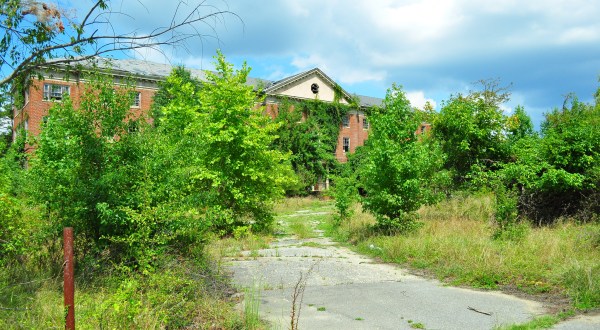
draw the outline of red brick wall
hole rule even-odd
[[[44,117],[48,115],[48,111],[52,106],[55,101],[43,101],[43,89],[44,83],[48,83],[62,85],[68,85],[70,90],[70,96],[75,106],[79,105],[81,92],[84,90],[83,82],[79,83],[75,81],[54,80],[48,78],[42,81],[34,79],[32,85],[29,89],[29,100],[20,111],[15,111],[15,116],[13,119],[13,130],[15,130],[27,120],[28,134],[35,136],[39,135],[42,122]],[[137,117],[143,114],[149,113],[153,95],[156,91],[152,89],[136,89],[141,95],[140,107],[132,107],[132,116]]]
[[[353,111],[348,114],[349,118],[349,124],[347,128],[342,124],[340,129],[340,133],[338,137],[338,141],[335,153],[336,159],[341,162],[347,162],[347,154],[343,148],[343,143],[344,137],[349,138],[349,153],[354,153],[357,147],[364,145],[365,141],[368,137],[368,128],[363,128],[363,119],[367,119],[363,112],[360,112]]]

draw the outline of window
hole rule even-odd
[[[421,125],[420,129],[420,133],[422,134],[425,133],[425,132],[427,128],[427,126],[425,125]]]
[[[24,103],[26,106],[29,102],[29,90],[27,90],[29,89],[25,90],[24,97]]]
[[[44,84],[43,96],[43,100],[47,101],[51,100],[58,101],[62,100],[64,94],[69,94],[69,86],[65,85],[53,84]]]
[[[138,109],[141,105],[141,92],[134,92],[134,96],[133,100],[132,107],[138,107]]]
[[[350,127],[350,119],[348,115],[345,115],[342,119],[343,128],[344,127]]]
[[[362,122],[363,126],[363,129],[368,129],[369,127],[369,123],[367,119],[368,118],[363,118]]]
[[[348,137],[343,137],[343,151],[345,152],[349,152],[350,148],[350,138]]]

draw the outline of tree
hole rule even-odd
[[[434,154],[431,149],[414,133],[420,123],[419,116],[411,106],[404,93],[399,87],[394,84],[387,94],[382,107],[372,109],[370,116],[371,130],[366,144],[363,150],[363,160],[359,169],[360,184],[367,193],[362,202],[365,209],[373,213],[376,217],[380,228],[393,231],[398,230],[409,230],[415,227],[416,211],[423,204],[434,199],[428,183],[441,164],[439,154]]]
[[[183,66],[178,66],[173,69],[170,77],[166,80],[158,83],[159,87],[158,91],[154,94],[150,111],[154,122],[155,126],[159,126],[163,116],[162,112],[164,107],[169,104],[174,97],[182,93],[180,87],[185,86],[192,86],[193,88],[191,91],[192,95],[198,95],[202,86],[201,81],[192,77],[190,71],[185,69]]]
[[[29,77],[40,73],[50,60],[53,64],[75,64],[107,53],[136,51],[142,49],[152,49],[162,53],[165,46],[186,48],[186,43],[194,39],[199,40],[216,33],[215,24],[225,15],[236,15],[228,10],[221,10],[212,5],[208,5],[203,2],[188,7],[186,1],[180,1],[168,24],[162,27],[157,27],[150,31],[139,31],[135,30],[122,33],[111,22],[117,13],[123,17],[134,17],[111,7],[111,0],[95,0],[85,14],[79,17],[72,17],[73,10],[56,5],[50,1],[24,0],[5,0],[0,3],[0,31],[2,35],[0,42],[0,98],[1,116],[6,116],[12,111],[13,105],[19,106],[23,102],[22,89],[27,88],[31,81]],[[205,27],[210,29],[209,33],[202,32]],[[5,119],[4,127],[9,120]]]
[[[563,108],[553,110],[545,115],[545,119],[541,126],[541,137],[531,135],[520,139],[512,147],[512,161],[504,165],[499,174],[507,186],[518,188],[518,205],[520,214],[526,216],[538,225],[552,223],[557,217],[577,215],[581,221],[588,221],[600,212],[600,165],[600,107],[598,102],[594,105],[582,103],[575,96],[571,95],[566,98]]]
[[[178,181],[184,182],[190,192],[196,196],[201,193],[203,197],[200,202],[205,208],[204,221],[209,222],[213,229],[225,233],[230,233],[235,227],[247,225],[259,230],[268,228],[272,222],[271,205],[274,200],[283,196],[286,186],[293,183],[294,177],[287,155],[271,147],[278,126],[268,117],[263,115],[263,108],[256,106],[256,96],[252,86],[245,85],[250,69],[245,65],[235,72],[232,65],[226,62],[221,52],[216,57],[216,73],[207,72],[207,80],[198,94],[194,93],[196,87],[192,81],[184,82],[182,77],[172,74],[168,81],[169,92],[174,97],[163,109],[163,119],[159,127],[173,146],[175,161],[185,165],[178,174]]]
[[[534,134],[534,128],[531,119],[522,106],[517,106],[513,114],[507,118],[506,129],[509,141],[514,142],[520,139],[530,136]]]
[[[438,140],[447,156],[446,168],[455,172],[455,183],[460,184],[466,182],[476,169],[485,169],[496,168],[499,164],[506,157],[505,130],[506,119],[499,105],[507,100],[510,95],[502,89],[498,89],[496,83],[488,83],[482,81],[483,91],[472,92],[465,96],[461,95],[453,96],[443,105],[439,115],[435,117],[433,128],[433,136]]]
[[[108,249],[114,261],[134,261],[139,265],[147,264],[157,250],[172,242],[178,234],[179,219],[174,219],[164,207],[168,200],[157,198],[155,180],[152,171],[152,156],[155,145],[146,140],[145,117],[132,118],[129,111],[134,97],[130,88],[115,88],[110,78],[101,74],[87,75],[79,107],[75,106],[68,96],[53,105],[37,139],[35,153],[31,155],[29,178],[32,183],[33,200],[45,206],[45,216],[57,235],[64,226],[73,226],[82,242],[87,242],[86,251],[92,253]]]

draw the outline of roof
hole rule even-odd
[[[134,59],[113,59],[97,57],[95,58],[97,66],[103,69],[110,69],[124,75],[128,74],[132,74],[139,77],[156,80],[163,80],[170,75],[173,68],[172,65]],[[246,85],[254,86],[256,89],[261,88],[268,94],[312,74],[317,74],[327,81],[334,87],[339,85],[318,68],[314,68],[277,81],[273,81],[254,77],[247,77]],[[342,93],[347,99],[351,99],[353,96],[358,97],[361,106],[367,107],[374,106],[380,106],[383,100],[379,98],[359,95],[352,95],[342,89]],[[185,67],[191,72],[191,76],[201,81],[207,81],[206,74],[207,70],[203,70]],[[94,59],[81,61],[82,66],[92,66]],[[59,61],[62,59],[55,59],[54,61]],[[52,63],[53,59],[47,62]]]

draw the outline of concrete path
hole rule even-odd
[[[502,325],[527,322],[535,316],[544,314],[545,310],[541,303],[518,298],[498,292],[481,291],[445,286],[439,282],[415,276],[394,265],[376,263],[371,259],[357,254],[346,248],[337,246],[326,237],[301,240],[283,238],[275,242],[267,249],[243,253],[244,257],[230,258],[226,264],[233,273],[235,284],[241,287],[252,287],[260,293],[260,317],[267,320],[274,329],[290,329],[291,312],[293,303],[292,294],[305,292],[296,299],[296,311],[299,315],[299,329],[490,329]],[[570,329],[568,326],[556,329]]]

